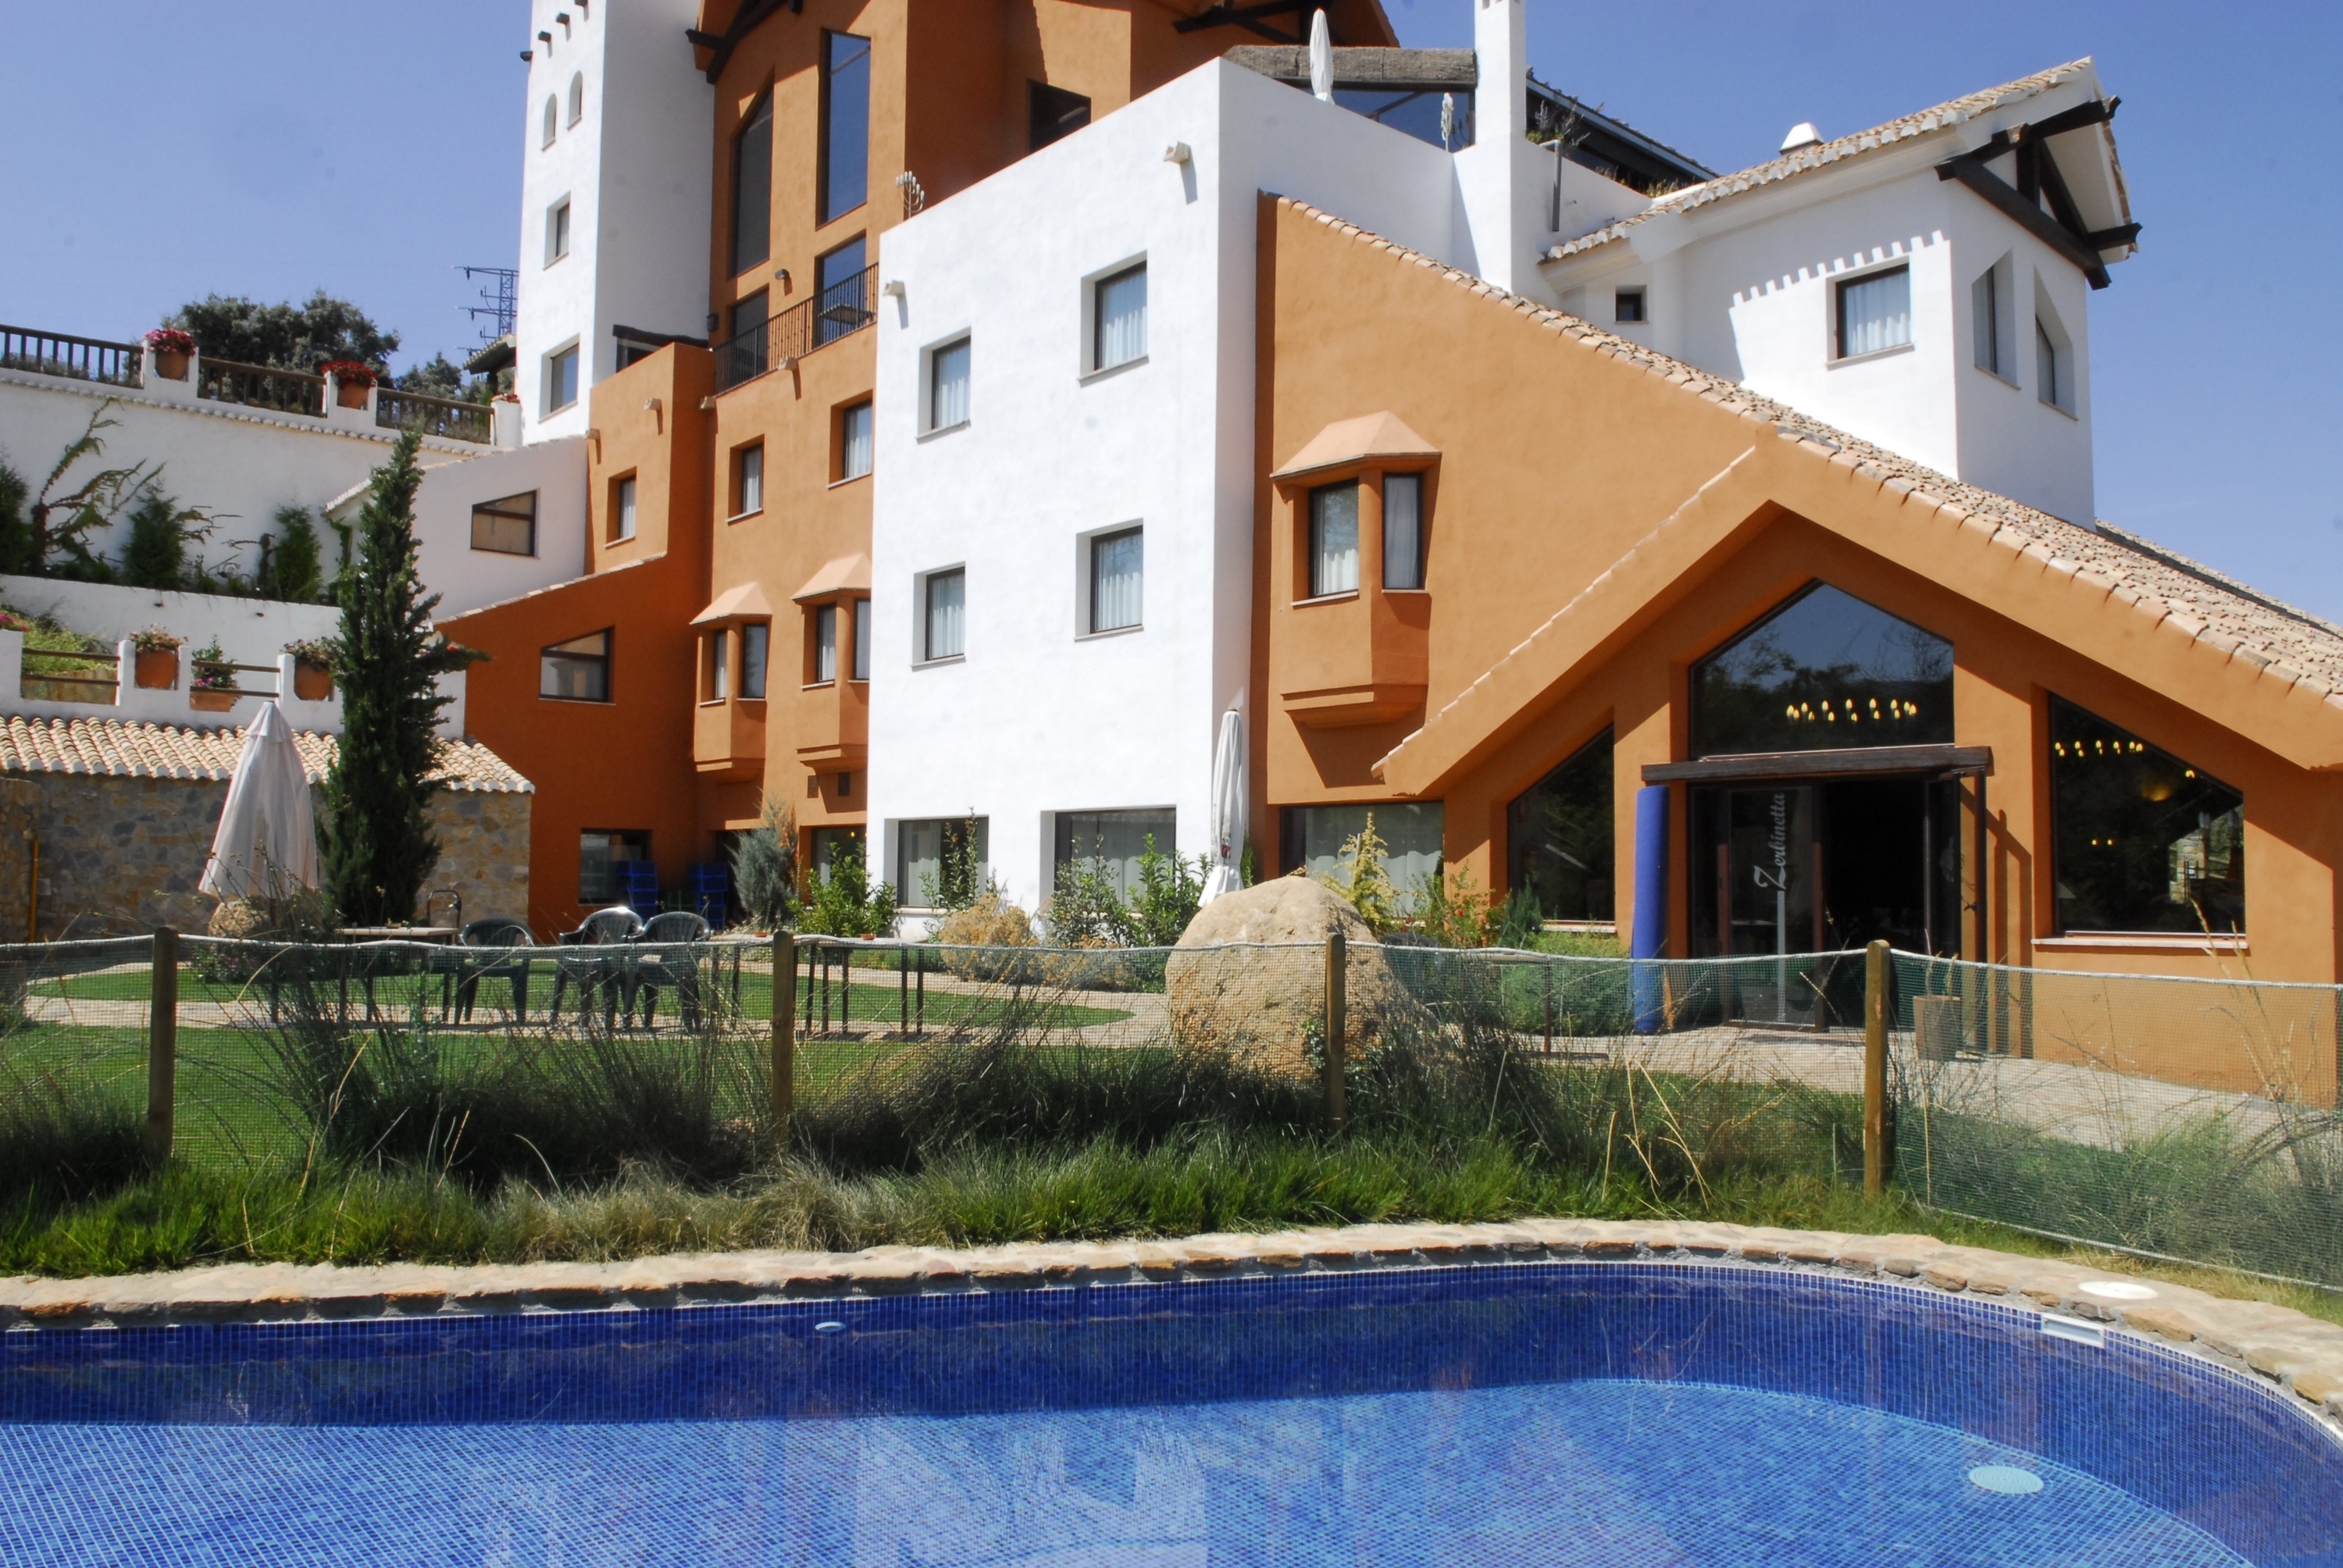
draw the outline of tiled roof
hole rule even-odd
[[[1403,261],[1437,272],[1447,281],[1538,322],[1564,337],[1655,375],[1684,392],[1755,422],[1769,423],[1813,454],[1890,487],[1933,502],[1950,521],[1971,517],[1996,523],[1993,540],[2103,588],[2110,597],[2157,622],[2167,623],[2268,676],[2297,683],[2343,709],[2343,628],[2258,592],[2186,558],[2114,528],[2102,533],[2054,517],[2004,496],[1961,481],[1828,426],[1732,382],[1507,291],[1299,202],[1279,196],[1280,204]]]
[[[51,719],[10,715],[0,730],[0,772],[44,772],[225,782],[232,776],[244,743],[244,730],[235,728],[195,729],[106,719]],[[482,744],[468,739],[442,742],[439,763],[429,781],[452,790],[498,793],[533,792],[533,785]],[[335,736],[302,730],[294,737],[311,783],[320,782],[331,767],[337,749]]]
[[[1583,236],[1554,245],[1547,254],[1554,260],[1583,254],[1622,238],[1634,226],[1658,216],[1694,209],[1871,151],[1956,126],[1997,108],[2034,97],[2089,70],[2092,61],[2087,57],[1911,114],[1861,132],[1805,147],[1771,160],[1654,199],[1648,208]]]

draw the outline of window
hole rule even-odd
[[[1423,588],[1423,543],[1422,508],[1423,476],[1416,474],[1386,474],[1383,487],[1383,585],[1387,589],[1413,590]]]
[[[895,884],[899,903],[923,909],[962,906],[973,900],[983,886],[989,861],[989,819],[980,817],[903,821],[898,824]]]
[[[730,308],[731,335],[735,339],[752,334],[759,334],[768,322],[769,315],[769,291],[761,288],[738,298]]]
[[[1508,887],[1531,893],[1546,920],[1606,921],[1615,919],[1614,737],[1605,730],[1507,806]]]
[[[2077,407],[2078,379],[2071,340],[2066,331],[2038,275],[2036,280],[2034,317],[2036,327],[2037,396],[2040,401],[2072,415]]]
[[[930,356],[928,428],[931,433],[953,428],[967,423],[970,417],[970,340],[964,338],[932,350]]]
[[[924,619],[921,658],[930,661],[963,657],[964,649],[965,572],[961,568],[929,574],[922,585]]]
[[[710,630],[706,639],[706,665],[703,674],[704,701],[718,702],[726,701],[729,695],[729,667],[730,638],[727,628],[718,628]]]
[[[1909,266],[1898,266],[1838,284],[1836,343],[1838,357],[1846,358],[1911,344]]]
[[[1089,367],[1094,371],[1108,369],[1145,357],[1147,351],[1147,269],[1143,263],[1101,280],[1094,286],[1094,363]]]
[[[1038,82],[1029,83],[1029,150],[1036,151],[1088,125],[1091,116],[1091,100],[1086,96]]]
[[[740,697],[745,699],[762,700],[766,697],[769,625],[764,622],[749,622],[741,627],[741,668],[739,684]]]
[[[569,255],[571,234],[571,202],[565,197],[548,208],[546,233],[546,265],[549,266]]]
[[[2240,793],[2186,762],[2067,701],[2052,698],[2050,728],[2057,921],[2060,931],[2240,932],[2245,926],[2243,802]]]
[[[1372,819],[1375,833],[1384,848],[1380,861],[1395,891],[1404,900],[1415,898],[1439,871],[1443,857],[1443,808],[1441,802],[1395,802],[1376,804],[1285,808],[1281,814],[1281,856],[1285,872],[1305,869],[1318,875],[1342,880],[1348,872],[1351,857],[1344,852]]]
[[[843,799],[851,797],[853,793],[855,774],[850,770],[842,770],[837,774],[837,792],[840,798]]]
[[[1973,360],[1976,367],[2015,383],[2017,372],[2011,333],[2009,276],[2013,270],[2011,257],[2005,256],[1972,281]]]
[[[1061,812],[1055,814],[1054,863],[1060,881],[1068,869],[1085,862],[1119,890],[1126,891],[1140,885],[1140,857],[1150,850],[1167,857],[1178,854],[1175,809],[1162,809]]]
[[[836,681],[838,670],[838,609],[834,604],[817,606],[813,611],[813,633],[811,684],[825,684]]]
[[[542,116],[541,147],[550,147],[556,140],[558,121],[558,102],[554,96],[548,95],[545,101]]]
[[[866,598],[853,600],[852,645],[852,679],[865,681],[870,678],[871,601]]]
[[[476,504],[471,515],[471,548],[475,550],[526,556],[534,555],[534,534],[538,493],[530,491]]]
[[[624,332],[616,332],[614,336],[614,367],[622,370],[647,358],[665,346],[664,342],[652,342],[644,337],[626,336]]]
[[[823,67],[820,134],[820,171],[817,220],[823,224],[863,206],[868,196],[870,45],[868,39],[848,34],[825,32],[823,35]]]
[[[2057,347],[2042,323],[2036,320],[2037,390],[2040,400],[2054,406],[2060,406],[2060,366]]]
[[[743,517],[761,511],[763,456],[761,443],[739,447],[734,454],[732,480],[733,518]]]
[[[636,538],[638,522],[637,481],[633,476],[618,479],[614,485],[610,512],[609,536],[611,542],[623,542]]]
[[[1356,591],[1359,585],[1358,562],[1358,484],[1356,480],[1316,488],[1310,493],[1310,539],[1309,595],[1312,598]]]
[[[545,403],[548,413],[568,407],[578,400],[579,349],[575,344],[550,355],[547,359]]]
[[[1401,85],[1388,88],[1336,85],[1332,101],[1341,107],[1446,151],[1454,151],[1473,144],[1473,95],[1470,90],[1454,91],[1452,85]]]
[[[860,828],[814,828],[810,832],[810,855],[813,880],[827,884],[835,873],[850,868],[850,879],[863,869],[865,830]],[[841,774],[841,795],[850,794],[850,775]]]
[[[859,236],[817,258],[817,297],[814,306],[814,347],[818,347],[859,330],[875,317],[869,294],[866,236]]]
[[[1143,529],[1135,528],[1094,537],[1091,542],[1090,633],[1137,628],[1142,624],[1143,597]]]
[[[582,118],[584,108],[585,83],[581,73],[573,75],[568,88],[568,123],[574,127]]]
[[[731,271],[736,276],[766,261],[769,256],[773,138],[772,106],[769,95],[759,102],[735,139],[732,175]]]
[[[1693,753],[1694,757],[1953,742],[1953,650],[1951,643],[1824,583],[1796,596],[1693,668],[1691,682]]]
[[[1646,321],[1645,291],[1642,287],[1618,289],[1614,296],[1614,321],[1621,324],[1639,324]]]
[[[580,832],[578,902],[587,906],[607,905],[621,900],[629,890],[626,867],[649,862],[649,832],[638,830],[588,830]]]
[[[843,481],[866,477],[871,472],[873,451],[873,407],[866,401],[844,407],[840,416],[839,462],[839,480]]]
[[[548,699],[608,703],[610,699],[611,633],[607,629],[541,649],[540,697]]]

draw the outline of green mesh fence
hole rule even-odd
[[[2343,1288],[2343,1119],[2338,1119],[2336,987],[2081,973],[1968,964],[1896,955],[1893,1050],[1897,1181],[1929,1206],[2142,1253]]]

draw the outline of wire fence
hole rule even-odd
[[[941,1134],[976,1142],[1108,1136],[1146,1142],[1204,1122],[1307,1135],[1413,1129],[1442,1104],[1507,1127],[1542,1158],[1681,1192],[1745,1176],[1893,1181],[1923,1205],[2104,1246],[2343,1287],[2343,1121],[2338,1121],[2337,988],[2063,973],[1882,954],[1874,980],[1865,952],[1661,961],[1373,944],[1240,945],[1169,950],[988,948],[820,939],[480,949],[421,943],[290,944],[176,938],[46,944],[0,949],[0,1182],[95,1191],[163,1161],[239,1171],[381,1161],[488,1182],[600,1180],[642,1165],[714,1182],[747,1174],[786,1148],[845,1167],[880,1168]]]

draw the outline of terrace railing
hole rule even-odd
[[[326,378],[318,375],[207,358],[199,362],[198,398],[323,417],[327,393]]]
[[[190,660],[194,672],[192,689],[196,693],[209,692],[219,694],[232,702],[236,697],[254,696],[274,699],[284,694],[278,689],[278,668],[276,665],[260,666],[196,658]],[[237,678],[246,673],[268,676],[272,678],[266,686],[245,687]]]
[[[383,428],[414,431],[424,436],[489,445],[493,439],[493,416],[490,405],[462,401],[382,386],[377,390],[376,422]]]
[[[785,367],[809,352],[864,329],[876,320],[876,266],[871,266],[716,347],[716,389],[720,392],[777,368]]]
[[[38,700],[113,706],[117,700],[118,674],[116,661],[105,655],[26,648],[23,651],[19,690],[25,698]]]
[[[143,348],[138,345],[0,325],[0,367],[126,387],[140,383]]]

